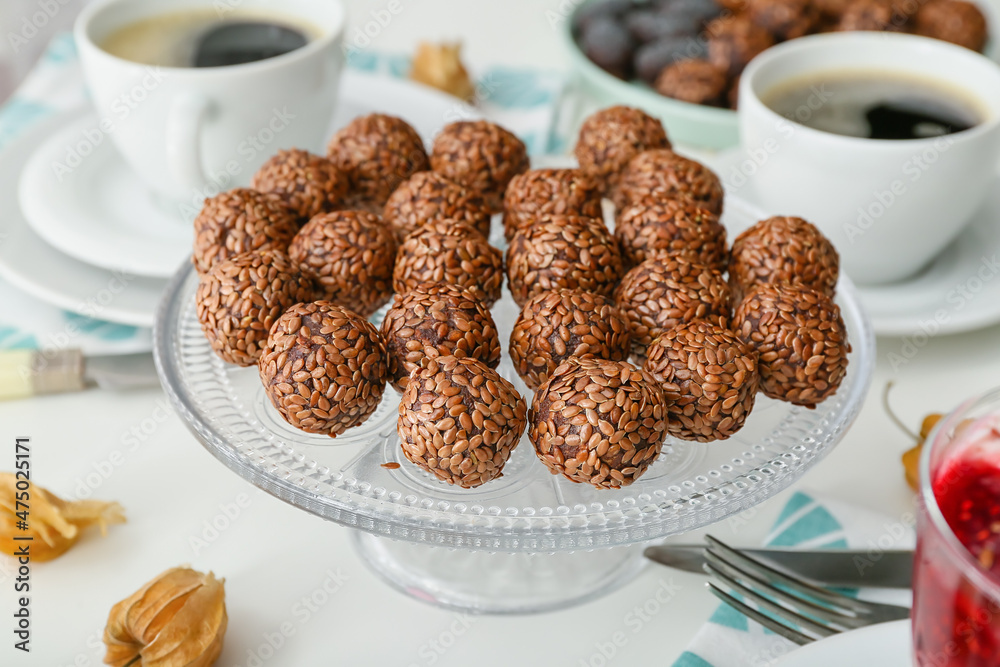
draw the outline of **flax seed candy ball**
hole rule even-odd
[[[574,153],[581,169],[596,179],[602,185],[605,196],[612,196],[618,184],[621,173],[631,159],[640,153],[652,149],[669,149],[671,145],[661,122],[638,109],[625,106],[615,106],[597,112],[588,117],[581,127]]]
[[[626,267],[631,268],[650,258],[659,256],[672,257],[687,256],[691,261],[724,271],[727,267],[729,256],[726,240],[726,229],[719,221],[718,216],[694,202],[682,199],[666,199],[654,203],[626,207],[619,213],[615,234],[620,244]]]
[[[503,221],[506,239],[510,241],[516,232],[549,215],[577,215],[599,219],[603,218],[602,207],[602,188],[598,182],[579,169],[538,169],[526,172],[512,179],[505,192]]]
[[[642,204],[646,205],[666,199],[689,199],[717,215],[721,215],[723,207],[723,188],[716,174],[700,163],[680,156],[669,150],[652,150],[639,154],[629,162],[623,173],[615,201],[618,208],[622,209],[629,205]]]
[[[315,286],[312,276],[305,273],[285,253],[275,250],[259,250],[241,254],[217,263],[199,285],[196,296],[197,314],[203,330],[214,351],[226,362],[242,366],[257,364],[268,336],[268,331],[281,314],[296,303],[310,301],[314,298]]]
[[[362,211],[337,211],[316,216],[301,229],[289,245],[289,254],[293,260],[311,269],[318,277],[319,288],[318,295],[327,300],[354,311],[367,318],[389,300],[392,294],[392,276],[396,253],[396,243],[393,234],[376,215]]]
[[[399,392],[405,391],[410,373],[428,359],[446,356],[477,359],[490,368],[496,368],[500,361],[501,350],[497,328],[488,309],[482,305],[473,293],[457,285],[445,284],[425,284],[395,296],[393,304],[383,320],[381,331],[388,353],[390,381]]]
[[[834,28],[837,31],[879,31],[898,32],[903,30],[908,18],[896,9],[895,3],[891,0],[851,0],[844,8]]]
[[[217,262],[231,258],[239,254],[255,250],[274,249],[284,252],[298,230],[296,218],[276,197],[246,188],[237,188],[206,199],[202,209],[193,222],[195,236],[192,261],[200,276],[204,277]]]
[[[819,22],[819,14],[812,0],[749,0],[746,12],[753,23],[763,28],[773,36],[776,41],[784,41],[801,37],[813,31]]]
[[[275,196],[296,215],[301,225],[314,216],[340,208],[348,192],[349,184],[347,176],[330,160],[299,149],[279,150],[254,175],[251,182],[252,188]]]
[[[503,255],[501,251],[489,245],[486,239],[469,225],[457,221],[444,220],[429,223],[407,237],[398,250],[393,276],[393,288],[398,293],[405,293],[423,283],[446,283],[460,286],[469,290],[488,308],[500,298],[503,281]]]
[[[721,106],[728,87],[728,74],[724,69],[704,59],[681,59],[665,67],[657,76],[654,87],[661,95],[689,103],[712,106]]]
[[[433,171],[425,171],[415,174],[397,188],[389,198],[383,210],[383,220],[393,228],[399,241],[428,222],[446,220],[453,220],[467,223],[475,228],[485,237],[489,237],[492,215],[489,207],[481,196]]]
[[[530,297],[541,292],[562,288],[583,290],[606,296],[611,296],[623,272],[622,260],[617,241],[600,220],[579,216],[548,216],[532,226],[517,233],[508,248],[507,255],[508,286],[515,302],[522,307]]]
[[[537,389],[560,364],[570,357],[606,359],[616,361],[626,360],[631,350],[631,341],[627,323],[609,298],[581,290],[560,289],[553,291],[539,293],[526,302],[515,324],[510,338],[509,353],[516,370],[529,389]]]
[[[503,208],[503,196],[508,184],[513,177],[528,170],[530,165],[526,147],[514,134],[494,123],[481,120],[454,122],[445,127],[434,141],[431,162],[433,170],[451,180],[463,185],[483,197],[492,212],[501,212]]]
[[[732,329],[739,337],[758,352],[762,391],[766,396],[811,408],[835,393],[846,374],[850,347],[845,326],[838,306],[824,293],[802,286],[782,284],[761,284],[754,287],[736,309]]]
[[[628,323],[632,339],[633,353],[638,360],[645,360],[648,346],[665,331],[681,324],[702,318],[726,327],[731,313],[731,303],[729,287],[721,272],[716,269],[688,261],[687,257],[671,258],[654,257],[643,262],[627,273],[615,293],[615,300],[620,312]]]
[[[754,405],[760,379],[757,364],[757,352],[728,329],[703,320],[696,320],[665,331],[650,345],[644,368],[658,382],[666,400],[667,428],[670,434],[682,440],[705,442],[727,439],[742,428]]]
[[[297,304],[286,311],[274,324],[259,364],[259,373],[268,398],[289,424],[304,431],[335,437],[348,429],[362,424],[377,408],[382,398],[388,373],[385,346],[378,332],[367,320],[350,310],[326,301]]]
[[[754,23],[747,14],[743,13],[735,16],[720,17],[707,25],[709,61],[728,72],[729,76],[734,77],[740,74],[747,64],[756,56],[774,44],[774,38],[768,30]]]
[[[799,284],[816,289],[830,296],[834,295],[839,273],[839,255],[831,242],[814,226],[801,218],[778,216],[761,221],[738,236],[733,244],[729,266],[729,281],[736,304],[754,285],[762,283],[782,283]]]
[[[535,394],[529,414],[529,437],[538,456],[553,474],[561,474],[572,481],[590,484],[599,489],[628,486],[644,474],[660,453],[666,432],[666,402],[656,380],[646,372],[626,362],[571,357],[558,367]]]
[[[989,35],[986,20],[982,12],[974,3],[961,0],[930,0],[921,6],[915,17],[914,30],[916,34],[935,38],[959,45],[982,53]]]
[[[351,190],[345,203],[345,208],[359,208],[380,214],[389,197],[398,186],[414,174],[429,169],[429,161],[421,138],[411,126],[400,118],[382,114],[373,114],[357,118],[333,136],[328,145],[328,156],[350,179]]]
[[[397,428],[404,456],[410,461],[444,481],[465,488],[473,488],[500,477],[504,466],[517,445],[526,425],[526,404],[511,383],[483,363],[474,359],[446,356],[428,360],[426,365],[413,371],[400,402]]]

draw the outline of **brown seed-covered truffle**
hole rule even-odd
[[[337,211],[316,216],[301,229],[289,246],[289,255],[293,260],[309,268],[317,275],[320,289],[318,296],[368,317],[389,300],[392,293],[392,277],[396,254],[396,244],[392,232],[373,214],[362,211]]]
[[[755,24],[746,13],[733,16],[726,16],[714,20],[707,26],[709,61],[728,72],[730,76],[734,77],[740,74],[750,60],[774,44],[774,38],[767,30]]]
[[[820,17],[816,27],[816,32],[826,32],[833,29],[848,6],[854,0],[813,0],[813,5],[818,12]]]
[[[578,216],[550,216],[516,234],[507,251],[507,266],[508,286],[514,300],[521,307],[529,298],[541,292],[562,288],[588,291],[607,296],[611,295],[623,272],[622,258],[616,240],[600,220]]]
[[[722,213],[724,192],[720,181],[716,174],[701,163],[683,157],[669,150],[651,150],[638,155],[630,161],[623,173],[615,201],[619,210],[631,204],[647,204],[665,199],[682,198],[690,199],[717,215]]]
[[[328,145],[328,157],[349,177],[351,190],[344,204],[344,208],[359,208],[380,214],[388,198],[399,185],[416,173],[429,169],[429,161],[421,137],[410,125],[400,118],[382,114],[371,114],[356,119],[335,134]]]
[[[404,456],[410,461],[444,481],[465,488],[476,487],[501,476],[503,468],[520,439],[526,424],[526,404],[511,383],[481,362],[474,359],[448,356],[429,360],[426,365],[414,371],[400,402],[397,428]]]
[[[721,105],[727,89],[728,80],[727,71],[704,59],[687,59],[677,61],[663,69],[658,76],[654,87],[661,95],[694,104],[717,106]]]
[[[852,0],[844,9],[835,27],[835,31],[884,31],[897,32],[903,30],[908,19],[895,8],[892,0]]]
[[[348,429],[363,424],[377,408],[384,392],[388,372],[384,344],[375,328],[366,320],[352,311],[325,301],[297,304],[285,312],[274,325],[259,365],[259,373],[268,398],[286,421],[303,431],[335,437]]]
[[[628,486],[641,477],[660,454],[666,430],[666,403],[657,383],[647,372],[625,362],[571,357],[558,367],[535,394],[529,414],[529,437],[538,456],[553,474],[561,474],[572,481],[590,484],[599,489]]]
[[[405,294],[396,294],[393,304],[383,320],[381,331],[388,353],[390,381],[400,393],[406,388],[410,373],[428,359],[446,356],[477,359],[490,368],[496,368],[500,361],[501,350],[497,329],[489,310],[469,291],[456,285],[445,284],[419,285]]]
[[[738,236],[733,244],[729,267],[729,279],[735,303],[739,302],[756,283],[784,283],[805,285],[833,297],[839,274],[839,255],[830,241],[813,225],[800,218],[778,216],[761,221]]]
[[[242,366],[249,366],[258,362],[273,322],[286,310],[296,303],[310,301],[314,298],[315,285],[311,277],[302,273],[297,265],[280,250],[261,250],[241,254],[217,263],[199,284],[196,296],[197,314],[203,330],[214,351],[226,362]]]
[[[264,164],[254,175],[251,182],[252,188],[275,196],[298,217],[301,225],[314,216],[340,208],[349,188],[349,178],[330,160],[299,149],[280,150]]]
[[[415,174],[396,189],[385,204],[382,220],[394,228],[398,240],[402,241],[408,235],[430,221],[453,220],[467,223],[476,229],[485,237],[489,237],[492,214],[489,207],[481,196],[433,171],[425,171]]]
[[[638,109],[624,106],[615,106],[594,113],[585,120],[581,128],[574,152],[581,169],[597,179],[606,196],[611,196],[616,188],[622,171],[633,157],[644,151],[652,149],[669,149],[671,145],[661,122]]]
[[[812,408],[835,393],[846,374],[850,349],[846,329],[838,307],[827,295],[806,287],[781,284],[762,284],[755,287],[738,306],[733,321],[733,331],[758,352],[761,378],[760,389],[769,397]]]
[[[615,293],[615,302],[629,326],[634,356],[644,361],[649,344],[668,329],[699,319],[708,320],[723,327],[727,325],[731,312],[730,290],[722,273],[715,269],[689,262],[686,257],[676,258],[654,257],[643,262],[627,273]]]
[[[533,224],[543,217],[551,215],[575,215],[602,219],[602,187],[596,180],[579,169],[538,169],[526,172],[512,179],[505,192],[503,221],[506,238],[509,242],[519,230]]]
[[[529,388],[537,389],[560,364],[570,357],[606,359],[616,361],[626,361],[631,349],[631,341],[627,324],[618,312],[612,301],[606,297],[581,290],[560,290],[538,293],[525,304],[515,324],[510,338],[509,353],[516,370]]]
[[[216,263],[253,250],[273,249],[285,251],[298,229],[295,217],[276,197],[245,188],[237,188],[206,199],[202,209],[193,222],[195,236],[192,259],[194,266],[203,278]]]
[[[709,322],[698,320],[668,330],[657,338],[649,348],[644,368],[658,382],[666,400],[667,429],[670,434],[682,440],[704,442],[727,439],[742,428],[754,405],[760,379],[757,364],[757,352],[729,330]]]
[[[503,253],[489,244],[486,239],[474,229],[465,223],[446,220],[429,223],[410,235],[399,247],[393,277],[393,288],[398,293],[404,293],[423,283],[443,283],[461,286],[469,290],[488,308],[500,298],[503,281]]]
[[[666,199],[647,205],[636,205],[625,208],[619,214],[615,232],[620,244],[626,268],[630,269],[648,259],[657,256],[678,257],[686,255],[694,262],[723,271],[727,269],[729,255],[726,243],[726,228],[720,223],[717,215],[693,202],[683,199]]]
[[[921,6],[915,17],[914,30],[916,34],[938,39],[962,46],[978,52],[983,52],[988,36],[987,22],[982,12],[974,3],[961,0],[931,0]]]
[[[504,191],[513,177],[528,170],[530,165],[526,147],[515,135],[498,125],[485,120],[455,122],[447,125],[435,139],[431,159],[433,170],[482,196],[492,212],[502,212]]]
[[[767,31],[778,41],[782,41],[801,37],[813,31],[819,21],[819,14],[814,5],[812,0],[749,0],[747,9],[747,13],[751,21]]]

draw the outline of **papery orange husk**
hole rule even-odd
[[[76,543],[84,530],[94,524],[100,528],[102,535],[106,535],[108,525],[125,522],[124,511],[119,503],[94,500],[66,501],[43,488],[29,483],[27,491],[28,499],[28,530],[21,530],[16,527],[20,520],[16,513],[20,509],[17,505],[18,491],[17,487],[18,479],[14,473],[2,472],[0,476],[0,547],[5,555],[12,555],[20,546],[29,545],[31,560],[38,562],[49,561],[63,554]],[[29,540],[14,540],[15,536],[33,538]]]
[[[444,43],[440,44],[420,43],[412,62],[411,79],[450,94],[464,101],[470,102],[474,100],[476,91],[468,73],[461,60],[461,43]]]
[[[104,635],[106,648],[105,663],[114,667],[208,667],[217,660],[221,652],[228,621],[225,605],[224,580],[216,579],[212,573],[204,574],[186,567],[167,570],[111,609]]]

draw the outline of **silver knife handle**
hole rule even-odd
[[[28,350],[0,351],[0,400],[8,400],[40,395],[83,390],[86,386],[84,379],[84,357],[79,349],[42,351]]]

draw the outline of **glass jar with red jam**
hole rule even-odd
[[[1000,667],[1000,389],[979,398],[969,401],[941,422],[929,440],[921,460],[921,488],[918,518],[918,541],[914,574],[913,632],[915,661],[918,667]]]

